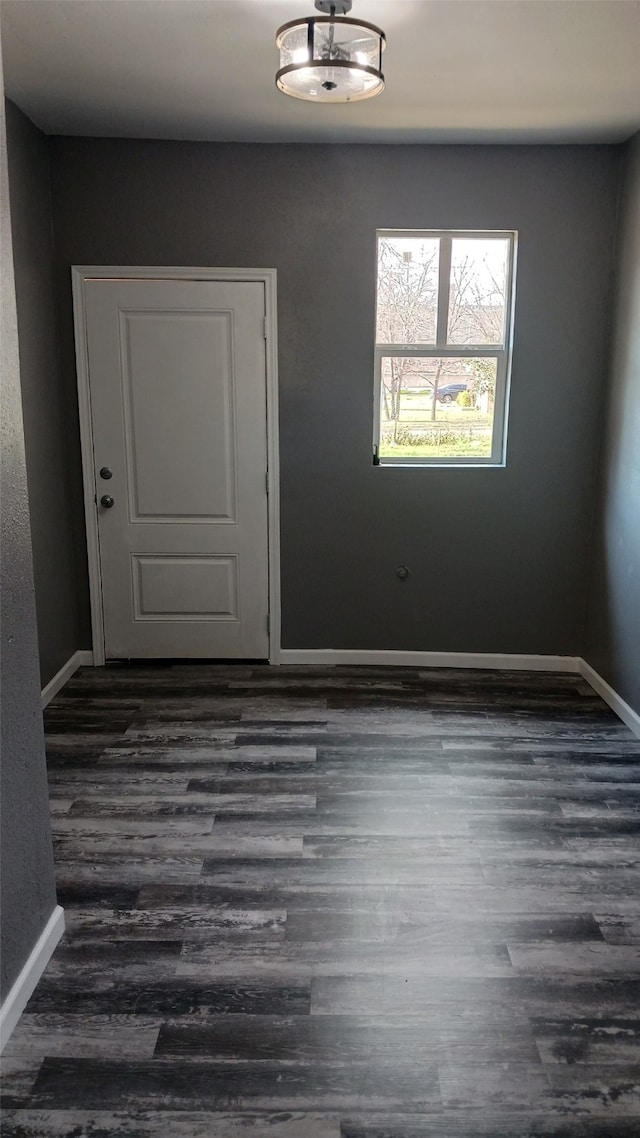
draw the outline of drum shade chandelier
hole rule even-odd
[[[345,17],[352,7],[352,0],[315,0],[315,7],[324,15],[291,21],[280,27],[276,35],[276,45],[280,52],[280,67],[276,75],[276,85],[280,91],[293,97],[313,102],[338,103],[363,100],[379,94],[384,88],[384,77],[381,69],[383,52],[386,45],[384,32],[375,25]]]

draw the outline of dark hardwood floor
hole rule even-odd
[[[45,714],[59,898],[66,911],[66,932],[4,1054],[3,1138],[467,1138],[638,1138],[640,1132],[640,743],[578,676],[532,673],[150,665],[82,670],[53,702]]]

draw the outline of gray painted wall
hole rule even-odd
[[[0,694],[2,706],[0,785],[1,804],[0,847],[2,865],[1,890],[0,998],[4,999],[40,935],[56,903],[38,669],[38,656],[29,517],[20,390],[18,345],[7,172],[4,105],[0,62],[1,163],[0,168],[1,327],[1,440],[0,523],[1,576],[0,597]]]
[[[601,676],[640,714],[640,133],[627,145],[622,179],[617,247],[617,270],[610,364],[607,389],[608,411],[601,466],[601,482],[594,534],[594,553],[588,614],[585,657]]]
[[[15,280],[20,350],[20,368],[40,656],[41,684],[45,685],[76,651],[78,641],[66,439],[60,388],[54,283],[48,145],[45,137],[12,102],[7,101],[7,135]]]
[[[278,273],[281,414],[283,646],[578,654],[582,647],[588,557],[602,406],[609,281],[615,216],[619,153],[616,147],[417,147],[236,145],[58,138],[51,140],[52,188],[63,376],[74,463],[73,502],[78,581],[86,582],[69,272],[72,263],[96,264],[276,266]],[[407,470],[371,466],[375,227],[516,228],[520,235],[510,432],[507,469]],[[82,647],[90,647],[86,585],[82,593]],[[393,571],[402,562],[413,571],[408,583],[399,582]]]

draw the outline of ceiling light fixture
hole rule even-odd
[[[352,8],[352,0],[315,0],[315,7],[324,15],[291,21],[279,28],[276,37],[276,45],[280,52],[280,67],[276,75],[276,85],[281,92],[296,98],[316,102],[339,103],[367,99],[380,93],[384,88],[384,78],[381,68],[383,51],[386,45],[385,33],[373,24],[344,17]]]

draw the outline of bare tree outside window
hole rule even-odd
[[[408,461],[418,464],[448,462],[502,463],[512,300],[515,233],[470,233],[385,231],[378,234],[376,333],[376,460],[382,464]]]
[[[452,240],[451,270],[449,299],[448,342],[454,344],[472,344],[501,345],[504,339],[505,309],[508,263],[508,241],[501,239],[478,239],[462,240],[457,238]]]

